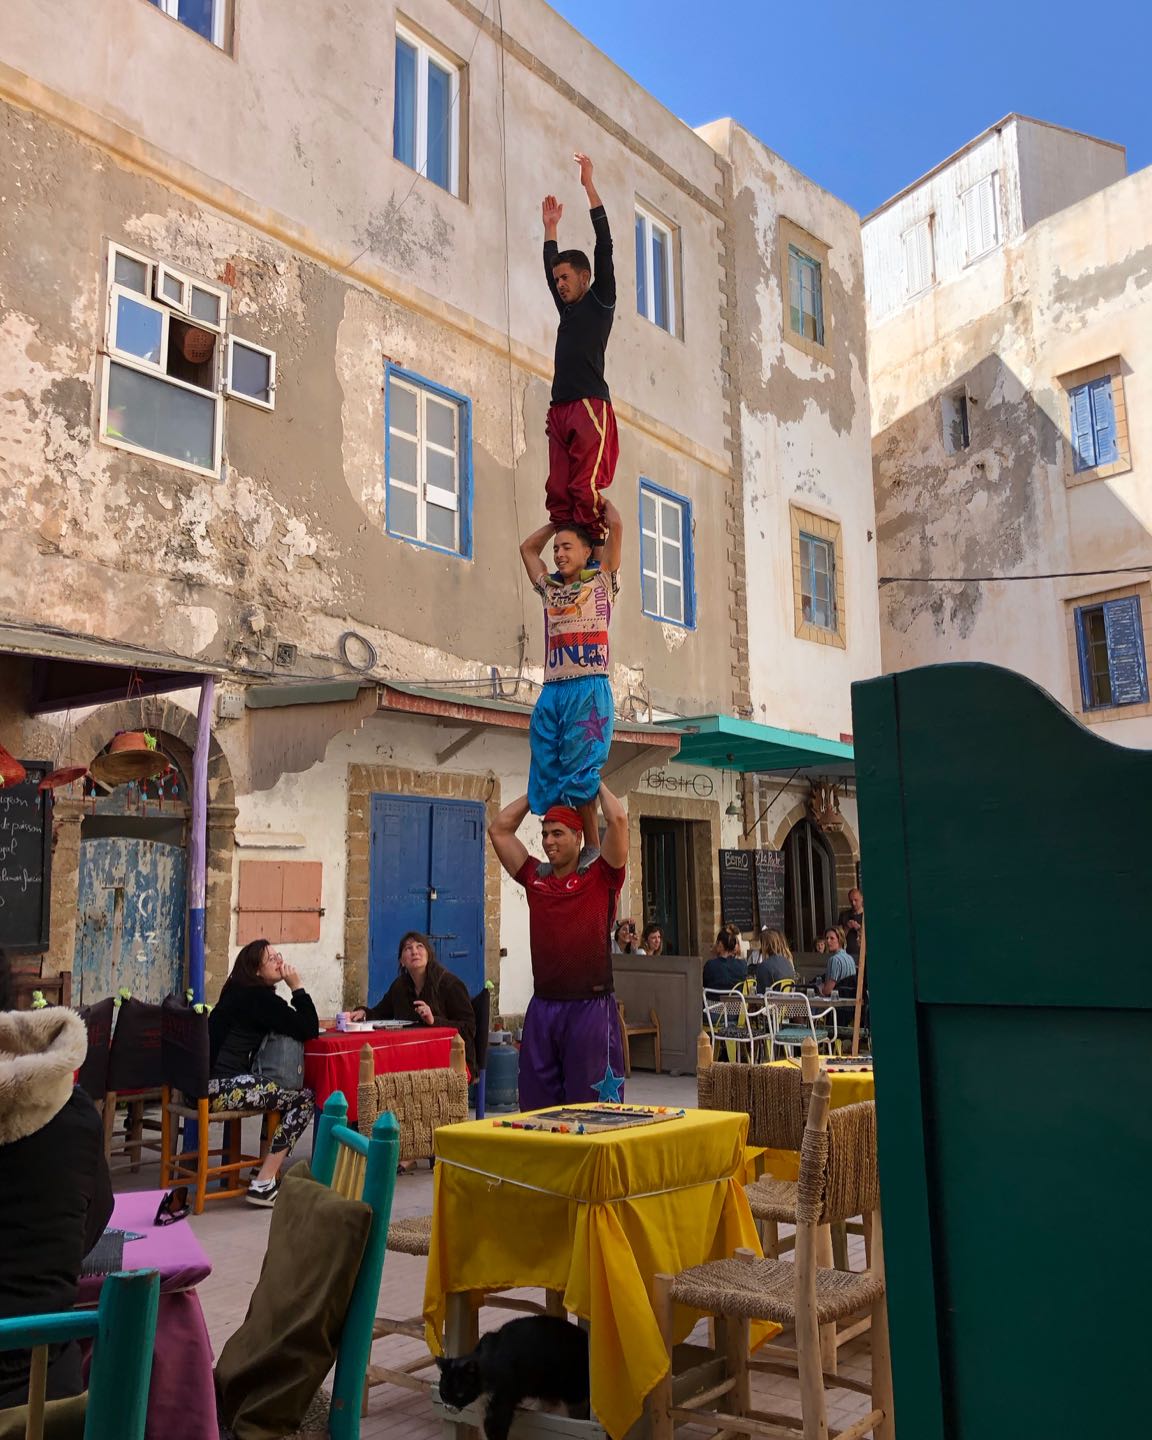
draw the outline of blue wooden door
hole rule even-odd
[[[397,945],[406,930],[419,930],[432,938],[440,961],[463,981],[472,995],[484,984],[484,807],[480,803],[445,801],[377,794],[372,796],[370,866],[369,1001],[374,1004],[390,986],[397,973]]]
[[[184,847],[138,837],[102,837],[83,840],[80,849],[77,928],[73,972],[74,1003],[88,1005],[125,987],[138,999],[156,1003],[168,994],[182,990],[184,983],[186,919],[186,859]]]

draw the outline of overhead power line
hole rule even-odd
[[[997,575],[985,574],[962,576],[880,576],[877,583],[880,588],[894,584],[919,584],[932,585],[1034,581],[1130,574],[1147,574],[1152,572],[1152,563],[1144,565],[1076,571],[1052,572],[1022,575]]]

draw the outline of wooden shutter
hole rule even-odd
[[[241,861],[239,868],[237,944],[244,945],[255,939],[265,938],[274,943],[314,943],[320,939],[320,918],[324,912],[321,904],[323,867],[321,862],[287,862]]]
[[[1075,626],[1077,646],[1077,652],[1083,708],[1087,710],[1093,708],[1094,700],[1089,661],[1089,649],[1087,629],[1085,618],[1085,607],[1078,607],[1075,611]]]
[[[930,218],[922,221],[905,232],[903,237],[906,285],[906,294],[911,295],[917,294],[933,282],[931,222]]]
[[[1071,436],[1074,458],[1074,468],[1077,472],[1096,466],[1095,430],[1093,421],[1091,387],[1086,384],[1072,389],[1069,394],[1071,418]]]
[[[995,197],[995,177],[990,175],[973,186],[964,193],[963,200],[967,257],[969,261],[976,259],[994,246],[997,239],[997,231]]]
[[[1105,376],[1090,383],[1087,388],[1091,393],[1092,418],[1095,446],[1095,465],[1112,464],[1118,457],[1111,376]]]
[[[1118,705],[1146,703],[1149,697],[1140,605],[1138,596],[1128,596],[1105,602],[1103,606],[1113,704]]]

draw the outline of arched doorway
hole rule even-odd
[[[173,736],[157,734],[157,747],[174,767],[166,777],[106,788],[89,779],[85,784],[85,813],[81,821],[73,991],[76,1004],[86,1004],[126,988],[137,998],[154,1003],[184,988],[187,910],[186,846],[189,812],[188,759],[185,746]]]
[[[795,952],[810,953],[815,950],[815,941],[827,927],[836,922],[836,863],[830,846],[824,835],[810,819],[805,818],[798,821],[789,832],[783,846],[785,858],[785,929],[790,946]]]

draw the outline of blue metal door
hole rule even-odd
[[[125,987],[138,999],[155,1003],[184,986],[186,915],[186,857],[184,847],[138,837],[102,837],[83,840],[80,849],[77,928],[73,972],[74,1003],[88,1005]]]
[[[484,846],[485,816],[483,804],[471,802],[441,801],[378,794],[372,796],[370,864],[369,1001],[375,1004],[395,979],[399,938],[408,930],[422,931],[432,938],[439,960],[465,983],[471,995],[477,993],[484,984]]]

